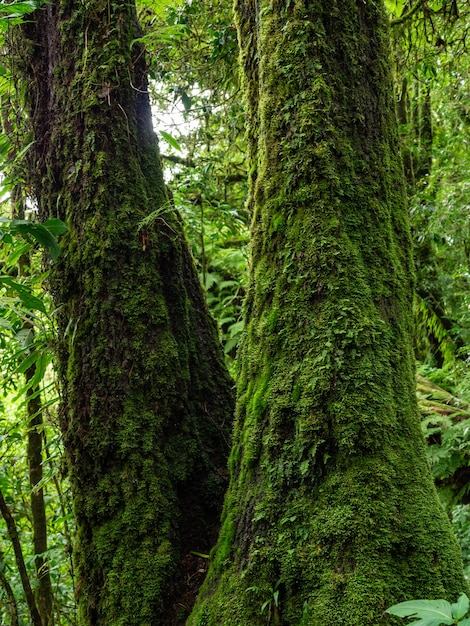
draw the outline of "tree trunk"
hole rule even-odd
[[[37,365],[35,361],[25,372],[28,423],[27,442],[27,454],[29,481],[31,491],[30,499],[33,539],[33,546],[37,579],[37,586],[35,592],[37,606],[43,626],[54,626],[54,598],[48,560],[46,554],[48,549],[47,520],[43,488],[40,484],[43,478],[43,416],[40,384],[34,384],[37,370]],[[12,217],[25,220],[25,203],[24,193],[21,185],[16,184],[11,195]],[[29,254],[23,254],[18,261],[20,276],[27,276],[30,271],[31,258]],[[23,329],[28,329],[31,333],[35,332],[33,319],[29,318],[24,321]]]
[[[58,216],[68,224],[61,257],[51,269],[50,287],[57,307],[58,332],[57,363],[62,389],[61,423],[72,488],[77,527],[75,554],[79,624],[139,626],[180,623],[185,612],[176,600],[186,591],[183,585],[190,551],[206,552],[212,544],[219,516],[232,407],[232,383],[226,372],[215,326],[209,317],[178,216],[166,194],[156,138],[152,129],[143,49],[137,39],[140,35],[132,2],[92,0],[85,3],[56,0],[45,5],[24,28],[26,40],[21,49],[29,81],[28,98],[36,143],[30,152],[29,173],[41,217]],[[190,593],[181,604],[191,605]]]
[[[1,490],[0,491],[0,513],[4,519],[15,556],[15,558],[27,604],[32,626],[44,626],[42,622],[31,586],[28,575],[17,528],[16,523]]]
[[[4,574],[0,570],[0,583],[4,589],[7,596],[10,607],[10,626],[19,626],[18,614],[18,610],[16,600],[12,588]]]
[[[294,626],[375,626],[402,622],[383,613],[393,602],[420,597],[454,599],[466,588],[459,551],[429,474],[417,411],[412,346],[412,307],[413,265],[389,63],[387,22],[379,3],[373,0],[273,0],[236,0],[236,9],[251,124],[257,125],[259,133],[250,128],[253,220],[253,246],[245,339],[242,347],[234,442],[230,460],[231,480],[225,503],[220,538],[200,598],[188,623],[192,626],[261,626],[267,623]]]
[[[27,407],[29,422],[27,453],[28,461],[29,480],[31,489],[31,494],[30,498],[33,530],[33,543],[38,584],[36,595],[37,606],[44,626],[53,626],[54,622],[53,599],[53,593],[49,568],[48,559],[44,555],[48,550],[47,537],[47,522],[43,489],[39,484],[43,477],[43,434],[42,430],[43,424],[40,388],[36,387],[28,387],[27,394],[28,399]],[[35,362],[25,373],[26,383],[33,381],[36,371]]]

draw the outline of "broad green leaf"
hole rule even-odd
[[[139,4],[146,7],[150,8],[153,13],[158,16],[163,16],[167,8],[170,7],[174,8],[179,6],[183,4],[185,0],[141,0]]]
[[[242,332],[244,328],[244,324],[245,324],[244,320],[241,320],[230,326],[228,330],[231,338],[238,334]]]
[[[160,130],[160,133],[163,138],[167,143],[178,151],[181,151],[181,147],[177,140],[168,133],[166,131]]]
[[[26,357],[20,364],[17,369],[17,371],[21,373],[25,373],[38,359],[40,355],[37,351],[33,351],[28,355]]]
[[[11,232],[16,233],[16,232],[22,235],[30,235],[36,239],[41,245],[47,249],[54,261],[58,258],[60,251],[57,241],[54,235],[42,224],[26,221],[28,220],[13,220],[10,224],[10,228]]]
[[[20,347],[20,352],[15,353],[14,357],[24,355],[24,350],[29,347],[32,343],[34,338],[34,332],[30,329],[26,328],[22,328],[16,333],[15,338],[18,343]]]
[[[39,298],[33,295],[25,285],[18,283],[8,276],[0,276],[0,285],[3,284],[13,290],[21,300],[26,309],[31,310],[37,310],[46,314],[46,309],[43,301]]]
[[[42,224],[53,234],[56,235],[60,235],[66,233],[68,229],[67,225],[61,220],[58,218],[50,218]]]
[[[52,359],[52,353],[42,350],[40,351],[39,357],[36,363],[36,367],[33,379],[30,382],[33,389],[37,387],[43,379],[45,375],[47,368],[50,363]]]
[[[5,160],[8,155],[8,154],[11,149],[11,142],[7,136],[1,136],[0,139],[0,160]]]
[[[234,349],[237,345],[240,339],[236,338],[233,338],[228,340],[225,344],[224,348],[224,352],[225,354],[229,354],[233,348]]]
[[[461,620],[458,623],[459,626],[470,626],[470,618],[465,618],[467,619]]]
[[[464,617],[467,613],[469,609],[470,602],[468,596],[462,593],[458,599],[457,603],[452,604],[452,614],[454,618],[459,620]]]
[[[445,600],[413,600],[396,604],[386,610],[387,613],[401,617],[415,617],[421,620],[426,620],[424,621],[413,623],[420,626],[429,626],[452,625],[454,621],[452,617],[452,608],[449,602]]]
[[[31,1],[7,3],[0,3],[0,13],[9,13],[10,11],[14,11],[8,15],[5,16],[1,19],[6,19],[14,17],[18,17],[24,15],[34,12],[38,8],[39,4],[33,0]]]
[[[15,266],[20,257],[28,253],[32,249],[32,244],[27,242],[20,243],[21,239],[14,247],[11,252],[6,259],[4,269]]]
[[[44,303],[41,299],[35,296],[27,290],[23,290],[18,292],[17,293],[23,304],[28,310],[37,310],[45,314],[47,313]]]
[[[261,613],[264,613],[265,609],[271,604],[271,599],[268,599],[262,604],[261,609]]]

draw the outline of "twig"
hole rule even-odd
[[[400,17],[395,19],[391,20],[390,24],[391,26],[395,26],[399,25],[403,23],[413,16],[419,9],[423,4],[425,0],[417,0],[416,4],[406,13]]]
[[[42,626],[42,622],[31,587],[26,568],[16,525],[15,521],[5,500],[2,492],[0,489],[0,511],[6,523],[8,532],[14,551],[17,565],[26,599],[30,613],[33,626]]]
[[[18,616],[18,612],[16,600],[12,589],[9,583],[4,574],[0,570],[0,582],[4,589],[8,597],[10,606],[11,626],[19,626]]]

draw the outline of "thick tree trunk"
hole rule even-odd
[[[218,520],[232,408],[232,385],[225,369],[215,326],[210,320],[178,217],[166,194],[156,139],[152,129],[143,50],[136,40],[139,35],[133,2],[55,0],[45,5],[36,15],[36,22],[25,26],[26,43],[23,48],[30,79],[29,96],[35,143],[31,153],[30,174],[41,217],[59,216],[70,226],[59,262],[51,269],[50,285],[58,309],[58,367],[63,389],[62,425],[78,530],[75,553],[80,624],[140,626],[178,623],[176,599],[181,587],[183,556],[191,551],[208,551]]]
[[[382,611],[395,602],[420,597],[455,599],[465,587],[459,551],[429,475],[417,412],[412,347],[412,256],[389,66],[387,25],[379,3],[373,0],[236,0],[236,9],[251,119],[260,129],[252,144],[253,249],[245,341],[242,348],[234,444],[230,460],[231,482],[225,503],[221,536],[200,598],[188,623],[192,626],[259,626],[270,623],[294,626],[375,626],[396,622]]]

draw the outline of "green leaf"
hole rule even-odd
[[[467,619],[461,620],[458,623],[459,626],[470,626],[470,618],[465,618]]]
[[[385,0],[384,4],[388,12],[392,14],[395,17],[400,17],[402,13],[404,5],[404,0]]]
[[[36,367],[33,378],[30,382],[31,386],[33,389],[37,388],[40,383],[43,379],[46,373],[47,367],[50,363],[52,359],[52,354],[43,350],[39,354],[39,356],[36,362]]]
[[[8,155],[8,154],[12,147],[11,143],[8,137],[4,136],[0,138],[0,159],[1,161],[5,160]]]
[[[10,229],[12,233],[18,233],[24,236],[26,235],[30,235],[36,239],[41,245],[47,249],[54,261],[58,258],[60,251],[56,238],[44,225],[26,220],[13,220],[10,224]]]
[[[28,355],[26,357],[20,364],[17,369],[17,371],[21,373],[25,373],[38,359],[39,358],[39,354],[37,351],[33,351]]]
[[[261,613],[264,613],[265,609],[271,604],[271,599],[268,599],[262,604],[261,609]]]
[[[19,16],[27,14],[35,11],[38,7],[39,3],[32,1],[27,1],[25,2],[15,2],[6,4],[0,2],[0,13],[7,13],[14,10],[14,14],[8,15],[5,17],[8,18],[12,16]]]
[[[13,330],[13,327],[9,321],[3,317],[0,317],[0,328],[4,328],[8,330]]]
[[[165,131],[160,130],[160,133],[164,140],[171,146],[178,151],[181,151],[181,147],[177,140],[168,133]]]
[[[26,254],[31,250],[32,244],[27,242],[21,243],[21,240],[17,240],[18,243],[15,242],[15,245],[11,252],[8,256],[5,262],[4,269],[12,267],[16,264],[20,257]]]
[[[239,338],[233,338],[228,340],[225,344],[224,348],[224,352],[225,354],[229,354],[238,344],[239,340]]]
[[[420,619],[416,622],[410,622],[406,625],[409,626],[441,626],[441,624],[447,624],[450,622],[444,622],[440,619]],[[454,624],[454,621],[450,623]]]
[[[191,109],[192,103],[192,99],[187,93],[183,91],[181,95],[182,102],[186,112],[187,112]]]
[[[394,605],[386,610],[387,613],[401,617],[413,617],[420,618],[420,621],[412,623],[415,626],[430,626],[453,625],[452,610],[450,603],[445,600],[412,600]]]
[[[48,230],[55,235],[60,235],[66,233],[68,229],[67,225],[61,220],[58,218],[50,218],[45,221],[43,225]]]
[[[26,290],[17,293],[24,306],[29,310],[37,310],[45,314],[47,313],[45,306],[42,300]]]
[[[210,555],[208,554],[197,552],[195,551],[191,551],[190,554],[201,558],[208,559],[210,558]]]
[[[33,295],[27,287],[18,283],[8,276],[0,276],[0,286],[2,283],[14,291],[20,299],[27,310],[37,310],[45,314],[47,313],[44,303],[41,299]]]
[[[467,613],[469,609],[470,602],[468,596],[462,593],[458,599],[457,603],[452,604],[452,615],[455,619],[459,620],[464,617]]]

